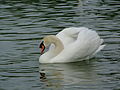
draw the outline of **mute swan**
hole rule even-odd
[[[71,28],[66,28],[60,32],[56,35],[49,35],[43,38],[43,39],[39,47],[41,50],[41,54],[42,54],[39,59],[39,62],[42,63],[60,63],[73,62],[80,61],[82,60],[91,58],[93,56],[102,49],[103,49],[105,45],[102,45],[103,41],[103,39],[100,39],[99,35],[94,31],[85,27],[69,27]],[[45,47],[48,47],[50,44],[49,50],[43,54]]]

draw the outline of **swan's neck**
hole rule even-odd
[[[55,46],[56,47],[52,49],[45,53],[49,55],[48,56],[49,59],[54,57],[58,55],[64,48],[64,46],[60,39],[53,35],[49,35],[51,36],[47,36],[45,39],[45,43],[46,42],[50,44],[54,44]]]
[[[49,38],[49,43],[53,44],[52,43],[56,46],[55,47],[53,50],[51,50],[55,55],[56,53],[56,55],[60,53],[64,48],[63,44],[60,39],[53,35],[49,36],[52,38]]]

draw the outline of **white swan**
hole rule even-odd
[[[105,45],[100,45],[103,43],[103,39],[100,39],[100,38],[96,32],[92,30],[85,27],[69,27],[71,28],[67,28],[58,33],[55,37],[55,35],[49,35],[43,38],[43,39],[40,45],[41,51],[42,54],[44,50],[48,45],[50,45],[49,50],[45,53],[40,56],[39,61],[41,63],[60,63],[73,62],[80,61],[82,60],[91,58],[93,56],[102,49],[103,49]]]

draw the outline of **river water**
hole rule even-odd
[[[118,0],[0,0],[0,90],[120,90],[120,1]],[[38,60],[40,55],[40,52],[38,46],[40,41],[43,37],[47,35],[56,34],[61,30],[67,27],[80,27],[82,26],[87,27],[96,31],[105,41],[106,47],[100,52],[92,59],[88,62],[84,61],[74,63],[58,64],[39,64]]]

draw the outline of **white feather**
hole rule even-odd
[[[71,62],[80,61],[93,56],[97,53],[102,49],[103,49],[105,45],[100,45],[103,43],[103,39],[100,39],[99,35],[94,31],[85,27],[70,27],[72,28],[67,28],[57,34],[56,37],[60,39],[64,46],[64,48],[59,54],[54,57],[50,59],[48,58],[50,57],[45,57],[45,55],[43,56],[47,59],[44,61],[43,59],[45,58],[42,58],[42,62],[40,57],[40,60],[39,58],[40,63],[60,63]],[[50,50],[56,49],[54,45],[51,45]]]

